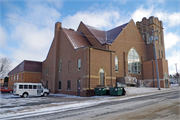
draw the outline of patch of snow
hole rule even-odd
[[[62,94],[50,94],[49,97],[40,97],[22,98],[18,97],[11,94],[9,94],[4,96],[0,95],[1,99],[0,119],[9,119],[9,118],[13,119],[27,116],[25,117],[40,115],[45,114],[58,112],[76,109],[83,108],[99,104],[107,102],[118,101],[120,101],[134,98],[139,97],[151,95],[155,94],[160,91],[164,91],[174,89],[179,89],[180,87],[166,88],[161,88],[161,90],[158,90],[158,88],[140,88],[130,87],[126,87],[125,89],[127,93],[127,95],[135,95],[127,97],[129,96],[124,97],[120,96],[99,96],[85,97],[81,97],[72,95]],[[61,99],[61,97],[69,99],[70,98],[80,98],[80,99],[77,99],[82,101],[72,101],[73,99],[71,101],[47,103],[48,104],[43,104],[31,106],[32,105],[26,106],[23,105],[30,103],[36,103],[41,102],[45,100],[49,101],[51,99]],[[81,98],[91,98],[93,100],[83,99],[85,100],[81,99]],[[141,93],[146,93],[148,94],[138,95],[139,94],[143,94]]]
[[[179,86],[179,84],[170,84],[170,86]]]

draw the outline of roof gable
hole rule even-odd
[[[128,24],[129,22],[122,25],[112,29],[108,31],[101,30],[97,28],[84,24],[88,29],[94,36],[101,44],[113,43],[113,42],[122,31],[124,27],[125,28]]]
[[[101,44],[105,44],[107,42],[106,39],[106,31],[101,30],[97,28],[84,24],[94,36]]]
[[[76,31],[64,28],[62,28],[62,29],[66,35],[67,37],[74,49],[76,49],[88,46],[93,46],[91,44],[81,32]]]
[[[122,25],[112,29],[108,31],[107,32],[107,43],[112,43],[122,31],[124,27],[125,28],[129,22],[127,23],[126,23]]]

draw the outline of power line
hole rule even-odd
[[[38,26],[43,27],[49,28],[54,30],[55,29],[54,28],[42,25],[41,25],[34,23],[23,20],[22,20],[8,16],[0,14],[0,16],[6,17],[12,19],[23,22],[34,25]],[[72,33],[70,34],[74,34],[86,37],[91,37],[95,38],[104,39],[101,37],[97,37],[89,35],[81,34],[80,34],[75,31],[68,31]],[[145,42],[132,42],[126,41],[116,40],[119,42],[133,43],[141,43],[145,44]],[[126,29],[130,29],[140,32],[136,29],[132,28],[128,28]],[[61,31],[65,32],[62,30],[56,29],[55,30],[58,31],[63,32]],[[105,39],[107,40],[114,41],[114,39]],[[131,35],[130,33],[129,35]]]

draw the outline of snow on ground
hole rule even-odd
[[[127,87],[125,88],[127,95],[144,94],[142,93],[154,93],[158,92],[171,90],[176,89],[180,89],[180,87],[178,86],[172,86],[169,88],[161,88],[161,90],[158,90],[158,88],[152,88],[148,87],[150,88],[144,87],[139,87],[141,88],[133,87]]]
[[[179,84],[170,84],[171,88],[173,86],[179,86]]]
[[[0,107],[1,105],[0,114],[0,119],[3,119],[4,117],[21,116],[23,115],[28,116],[33,113],[33,116],[37,114],[37,115],[51,113],[75,109],[82,108],[95,105],[106,102],[117,101],[119,101],[129,99],[136,97],[139,97],[157,93],[158,92],[163,92],[180,88],[179,86],[175,86],[177,87],[165,88],[161,88],[161,90],[158,90],[158,88],[144,88],[126,87],[125,89],[128,95],[124,96],[99,96],[85,97],[81,97],[72,95],[60,94],[50,94],[49,97],[33,97],[23,98],[7,93],[4,94],[0,94]]]

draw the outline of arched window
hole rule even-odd
[[[128,55],[128,71],[129,73],[140,74],[141,71],[140,66],[140,60],[139,56],[137,52],[133,47],[129,52]]]
[[[100,74],[100,85],[104,85],[104,70],[101,68],[99,72]]]
[[[115,71],[118,71],[118,59],[116,55],[115,58]]]

